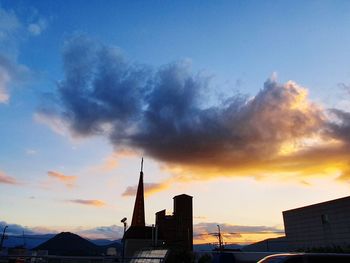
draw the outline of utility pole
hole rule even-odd
[[[221,234],[220,227],[221,226],[217,225],[218,229],[218,233],[219,247],[219,251],[222,251],[223,249],[222,239]]]
[[[27,247],[26,246],[26,242],[25,238],[24,231],[22,231],[23,243],[23,248]]]
[[[4,228],[0,243],[0,252],[2,250],[3,246],[3,242],[5,238],[5,234],[6,230],[8,227],[9,226],[5,226],[5,228]]]

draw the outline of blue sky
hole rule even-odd
[[[0,5],[0,199],[1,220],[33,228],[42,227],[51,231],[86,229],[119,224],[118,218],[130,217],[134,199],[124,191],[137,184],[140,158],[144,154],[146,181],[149,187],[147,221],[152,224],[155,212],[164,208],[172,210],[171,197],[184,191],[195,198],[195,223],[211,227],[213,222],[225,224],[226,228],[243,225],[282,228],[281,211],[302,205],[347,195],[348,188],[347,143],[350,73],[349,69],[350,3],[346,1],[76,1],[1,1]],[[262,205],[279,200],[264,217],[255,215]],[[119,70],[124,74],[119,86],[105,87]],[[229,205],[228,209],[214,205],[228,199],[240,200]],[[327,162],[315,153],[320,150],[331,157]],[[74,84],[83,81],[87,73],[87,84],[76,90]],[[332,117],[329,111],[330,107],[338,109]],[[134,85],[125,88],[125,79]],[[135,115],[127,106],[135,105]],[[242,242],[248,242],[255,238],[247,237]],[[271,100],[277,92],[281,97]],[[91,105],[97,109],[90,112]]]

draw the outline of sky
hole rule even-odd
[[[144,160],[146,224],[153,225],[155,212],[165,209],[171,215],[173,196],[184,193],[193,196],[195,243],[215,242],[215,238],[210,235],[220,225],[226,242],[249,243],[270,237],[283,235],[282,211],[345,196],[349,193],[350,121],[350,3],[346,1],[159,1],[24,1],[0,0],[0,226],[9,225],[8,232],[14,234],[71,231],[87,237],[116,239],[122,236],[122,218],[127,217],[130,223],[142,156]]]

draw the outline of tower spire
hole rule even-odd
[[[137,191],[134,208],[133,213],[132,221],[131,226],[145,226],[145,220],[144,201],[144,196],[143,177],[143,159],[142,157],[141,164],[141,168],[138,186]]]

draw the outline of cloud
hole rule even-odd
[[[16,45],[18,41],[19,34],[20,28],[21,30],[22,25],[15,13],[11,10],[6,10],[0,7],[0,49],[4,49],[9,52],[9,48],[14,48],[12,47],[7,47],[7,45]]]
[[[44,226],[38,226],[34,227],[24,226],[17,224],[11,224],[0,220],[0,232],[7,225],[8,227],[6,233],[9,235],[22,235],[24,230],[25,235],[57,233],[63,231],[69,231],[90,239],[105,239],[114,240],[122,238],[123,234],[123,227],[118,225],[102,226],[98,226],[93,228],[79,227],[69,227],[69,226],[49,228]],[[251,239],[251,242],[264,239],[266,237],[274,237],[283,235],[284,233],[282,229],[276,227],[262,226],[247,226],[227,224],[220,223],[221,232],[225,242],[244,243]],[[215,242],[217,238],[217,223],[211,222],[213,223],[204,223],[194,224],[193,228],[194,230],[194,239],[195,243],[211,242]]]
[[[194,234],[194,239],[195,243],[212,242],[217,239],[218,233],[218,229],[217,225],[220,225],[221,233],[223,238],[225,242],[243,243],[247,241],[247,238],[253,238],[254,241],[263,239],[266,236],[275,237],[284,235],[284,231],[279,228],[271,226],[246,226],[242,225],[222,224],[216,223],[210,222],[212,223],[202,223],[194,224],[193,228]]]
[[[45,19],[41,18],[36,22],[28,25],[28,30],[31,35],[36,36],[40,35],[47,27],[47,21]]]
[[[238,94],[216,103],[209,103],[213,99],[207,92],[210,85],[210,78],[199,73],[192,73],[189,62],[176,62],[156,68],[129,63],[118,48],[102,45],[82,36],[76,36],[65,43],[63,55],[64,77],[58,84],[53,106],[40,108],[40,117],[61,122],[73,136],[91,136],[98,135],[107,137],[115,149],[126,148],[136,150],[159,161],[167,171],[175,174],[174,179],[179,181],[208,179],[220,176],[252,176],[256,178],[292,176],[299,181],[309,176],[317,176],[344,172],[350,170],[348,162],[350,150],[348,146],[350,124],[349,119],[350,113],[334,109],[329,111],[309,99],[307,89],[292,81],[280,84],[275,75],[266,81],[256,95],[250,96]],[[160,189],[166,185],[166,181],[159,184],[150,184],[148,189]],[[136,187],[129,187],[123,195],[128,195],[134,192]],[[110,166],[115,167],[117,162],[111,161]]]
[[[101,226],[89,229],[82,230],[78,230],[77,233],[87,238],[94,239],[101,239],[116,240],[122,238],[123,234],[123,227],[115,225],[110,225],[112,226]]]
[[[47,173],[49,177],[53,178],[63,183],[68,187],[73,187],[75,186],[75,182],[77,178],[78,177],[74,176],[65,175],[59,172],[53,171],[48,171]]]
[[[161,183],[144,183],[144,192],[146,196],[150,196],[151,195],[169,188],[169,184],[165,182]],[[137,191],[137,185],[133,185],[135,186],[130,186],[126,188],[126,189],[122,194],[122,196],[135,196]]]
[[[0,171],[0,184],[5,184],[18,185],[19,183],[16,179],[12,177],[5,174],[4,172]]]
[[[220,227],[224,232],[231,233],[241,234],[260,233],[271,233],[271,232],[279,234],[284,234],[283,230],[279,228],[270,226],[255,226],[233,225],[229,224],[209,223],[199,223],[194,225],[194,232],[199,234],[205,232],[205,233],[216,232],[218,231],[217,225],[220,225]]]
[[[112,153],[110,156],[106,157],[101,165],[97,165],[90,168],[93,172],[98,173],[104,173],[109,172],[116,169],[118,167],[120,159],[134,156],[138,153],[137,152],[133,150],[124,148],[121,148]]]
[[[1,54],[0,55],[0,103],[8,103],[10,97],[9,92],[9,88],[10,84],[12,85],[16,85],[20,83],[24,83],[27,78],[29,77],[30,73],[30,71],[26,66],[18,64],[7,57]]]
[[[63,119],[59,117],[55,114],[54,113],[50,113],[50,111],[46,110],[45,109],[45,113],[44,113],[39,110],[39,111],[35,113],[33,117],[36,122],[44,124],[48,126],[55,132],[60,135],[65,136],[67,133],[68,135],[68,128],[66,123]]]
[[[10,83],[19,76],[20,68],[25,66],[18,65],[15,61],[15,57],[17,52],[17,45],[19,33],[20,29],[22,25],[16,15],[13,11],[7,11],[0,7],[0,104],[8,103],[10,98],[9,89]]]
[[[115,225],[105,226],[100,226],[92,228],[80,227],[68,227],[70,226],[50,228],[42,226],[38,226],[34,227],[24,226],[17,224],[12,224],[4,221],[0,221],[0,230],[1,234],[5,226],[8,226],[6,233],[8,235],[23,235],[23,231],[25,235],[47,234],[58,233],[64,231],[69,231],[77,234],[85,238],[94,239],[103,239],[114,240],[121,239],[123,235],[123,227]]]
[[[22,22],[13,10],[4,9],[0,5],[0,104],[8,103],[10,99],[10,90],[20,84],[22,85],[26,83],[30,80],[33,73],[29,68],[18,61],[20,50],[19,45],[25,40],[30,36],[38,35],[46,28],[47,24],[46,20],[43,18],[37,19],[37,21],[28,25],[28,32],[26,29],[26,23]]]
[[[10,224],[4,221],[0,221],[0,228],[1,234],[6,225],[7,226],[9,227],[6,230],[6,234],[9,235],[22,235],[24,231],[25,234],[37,234],[39,233],[35,231],[28,227],[16,224]]]
[[[85,205],[90,206],[100,207],[105,206],[105,202],[104,202],[100,200],[93,200],[77,199],[71,199],[73,200],[68,200],[68,202],[72,203]]]
[[[26,149],[25,152],[27,155],[36,155],[37,153],[37,151],[33,149]]]

